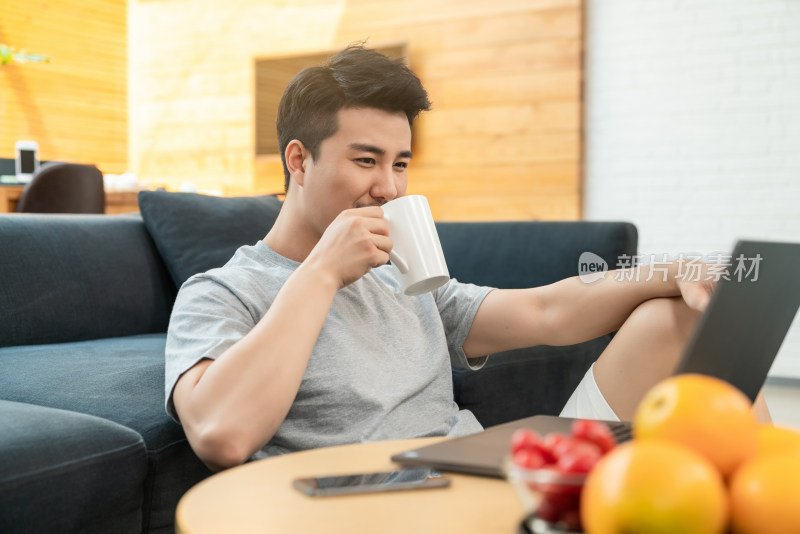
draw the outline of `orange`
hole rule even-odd
[[[787,452],[795,452],[800,453],[800,432],[790,428],[766,424],[759,427],[757,433],[757,456],[763,456]]]
[[[730,497],[732,525],[733,532],[737,534],[795,534],[800,532],[800,493],[798,489],[800,478],[800,455],[793,452],[775,454],[756,458],[743,465],[733,476],[730,485]]]
[[[634,437],[638,439],[651,437],[665,439],[680,443],[700,453],[715,465],[724,478],[728,476],[742,463],[756,453],[758,421],[752,412],[750,400],[739,390],[725,381],[708,376],[696,374],[683,374],[668,378],[655,385],[643,398],[634,416]]]
[[[629,442],[617,447],[602,458],[588,476],[581,495],[581,518],[585,531],[590,534],[617,534],[623,532],[657,534],[720,534],[727,524],[727,496],[721,476],[711,463],[699,454],[679,444],[656,439]]]

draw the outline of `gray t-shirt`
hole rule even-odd
[[[309,360],[299,391],[287,416],[273,438],[256,457],[347,443],[439,435],[465,435],[483,429],[471,412],[459,409],[453,398],[451,367],[478,369],[486,358],[468,360],[461,348],[480,304],[491,289],[452,281],[436,291],[411,298],[402,293],[398,271],[390,265],[374,268],[354,283],[338,291]],[[215,359],[255,327],[267,311],[285,281],[300,264],[280,255],[261,241],[254,246],[242,246],[224,267],[193,276],[182,286],[173,309],[166,345],[166,409],[177,420],[171,394],[180,375],[204,358]]]

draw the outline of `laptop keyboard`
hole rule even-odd
[[[633,436],[632,433],[632,424],[628,422],[607,422],[608,425],[612,433],[616,439],[618,443],[623,443],[623,442],[631,440]]]

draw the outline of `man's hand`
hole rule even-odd
[[[389,261],[389,254],[393,245],[389,235],[389,223],[383,218],[383,210],[377,206],[363,207],[342,211],[328,227],[304,263],[310,267],[318,268],[331,275],[340,289],[359,279],[372,268],[385,264]]]
[[[720,272],[718,265],[702,263],[695,263],[694,267],[700,266],[699,268],[687,269],[685,262],[676,262],[679,268],[675,278],[678,288],[683,299],[689,307],[700,312],[704,311],[709,301],[714,288],[716,285],[716,280],[712,273],[716,272]]]

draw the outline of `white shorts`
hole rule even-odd
[[[607,402],[598,387],[595,380],[593,372],[593,363],[566,403],[559,416],[565,417],[591,419],[610,421],[619,421],[619,419]]]

